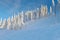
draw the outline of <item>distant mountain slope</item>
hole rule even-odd
[[[50,16],[42,18],[36,20],[25,24],[24,27],[28,29],[32,29],[41,28],[54,27],[54,25],[60,25],[60,15],[55,15],[57,16]]]
[[[55,15],[57,16],[51,16],[39,19],[25,24],[21,30],[0,30],[0,40],[60,40],[60,14]]]

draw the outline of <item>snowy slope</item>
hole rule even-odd
[[[59,14],[55,16],[51,16],[39,19],[28,23],[26,23],[26,26],[25,24],[21,30],[0,30],[0,40],[60,40],[60,15]]]

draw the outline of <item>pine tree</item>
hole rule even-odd
[[[12,29],[11,22],[10,16],[7,20],[7,29]]]
[[[7,27],[7,22],[6,17],[3,21],[2,26],[3,29],[6,29]]]

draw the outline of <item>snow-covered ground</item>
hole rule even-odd
[[[21,30],[0,30],[0,40],[60,40],[60,14],[56,14],[56,16],[50,16],[36,20],[25,24]]]

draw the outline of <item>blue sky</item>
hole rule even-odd
[[[4,18],[8,18],[8,17],[13,15],[14,13],[17,14],[19,14],[17,13],[23,11],[32,10],[38,8],[42,7],[41,6],[41,4],[46,5],[48,6],[48,10],[50,5],[52,6],[52,0],[0,0],[0,19],[2,16],[3,20]],[[57,0],[55,0],[55,5],[57,2]]]

